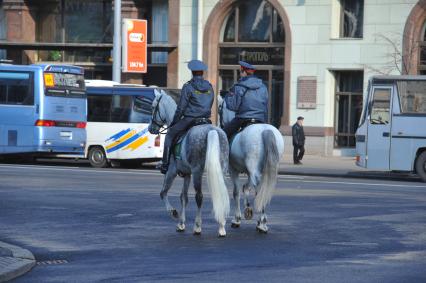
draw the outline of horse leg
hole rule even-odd
[[[201,208],[203,200],[203,196],[201,188],[202,188],[202,173],[198,172],[198,173],[193,174],[193,182],[196,193],[195,197],[197,205],[197,211],[193,231],[194,235],[200,235],[202,230],[201,227],[202,222],[201,217]]]
[[[168,199],[168,194],[167,196],[168,191],[171,187],[173,181],[177,175],[175,162],[171,161],[171,163],[167,172],[164,179],[163,186],[162,190],[160,194],[161,199],[165,202],[166,209],[174,219],[178,219],[178,213],[176,209],[171,205]]]
[[[235,205],[235,215],[233,220],[232,221],[231,226],[232,228],[236,228],[240,227],[241,222],[241,218],[240,199],[240,193],[238,185],[239,185],[238,178],[238,172],[230,168],[230,170],[229,170],[233,184],[233,197]]]
[[[255,194],[256,193],[258,192],[256,190],[260,182],[260,176],[257,175],[255,170],[249,170],[248,175],[248,179],[247,183],[243,186],[244,200],[245,207],[244,214],[245,218],[248,220],[252,219],[253,215],[253,210],[249,202],[249,194],[252,188],[256,189],[255,190]]]
[[[265,233],[265,235],[268,231],[267,222],[267,218],[265,213],[265,209],[262,209],[260,218],[259,219],[257,223],[256,230],[261,233]]]
[[[251,207],[250,206],[249,199],[249,195],[250,191],[249,182],[245,183],[247,184],[244,184],[242,190],[243,190],[244,202],[244,216],[246,220],[248,220],[252,219],[253,215],[253,211]]]
[[[186,206],[188,203],[188,190],[190,182],[190,175],[188,175],[184,177],[184,182],[182,192],[180,196],[181,204],[181,210],[180,219],[176,229],[179,232],[183,232],[185,229],[186,214],[185,212]]]

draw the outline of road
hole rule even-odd
[[[10,165],[0,164],[0,240],[26,248],[34,254],[38,262],[36,268],[14,282],[246,282],[426,282],[426,185],[422,183],[393,181],[279,176],[276,193],[268,210],[270,232],[265,236],[255,231],[256,214],[254,220],[244,221],[240,229],[233,229],[227,224],[227,238],[216,237],[217,226],[212,217],[210,197],[207,188],[204,189],[203,234],[195,237],[191,232],[196,207],[192,188],[187,213],[187,232],[175,233],[175,221],[168,216],[159,195],[163,175],[151,170],[113,169],[96,169],[83,166]],[[181,183],[179,179],[169,194],[174,205],[178,208]]]

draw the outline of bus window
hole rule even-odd
[[[92,96],[88,96],[88,121],[91,122],[109,122],[110,120],[110,116],[112,100],[112,96],[110,95],[96,95]]]
[[[372,104],[370,118],[370,123],[373,124],[388,124],[390,115],[389,116],[390,106],[391,89],[377,88],[374,91]]]
[[[44,78],[46,90],[46,96],[56,96],[74,98],[84,98],[86,94],[85,89],[84,76],[81,74],[56,73],[55,73],[45,72],[44,74]]]
[[[28,72],[0,72],[0,104],[19,105],[34,105],[34,101],[33,84],[32,75]]]
[[[402,113],[416,114],[414,113],[426,114],[426,81],[398,81],[397,84],[398,90],[400,97],[401,105],[401,109]]]
[[[141,96],[136,96],[138,97],[134,97],[133,102],[132,112],[130,116],[130,123],[150,123],[152,110],[152,100],[148,99],[147,97]]]
[[[130,96],[125,96],[115,95],[113,99],[113,103],[111,111],[111,122],[128,123],[129,121],[130,109],[132,101],[132,97]]]

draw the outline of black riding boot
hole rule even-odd
[[[163,152],[163,157],[161,166],[160,170],[162,174],[166,174],[166,173],[168,169],[170,153],[170,148],[168,147],[164,147]]]

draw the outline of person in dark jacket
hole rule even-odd
[[[165,138],[162,163],[160,169],[163,174],[167,173],[171,149],[176,137],[177,137],[185,133],[195,122],[201,118],[209,119],[211,115],[211,110],[214,98],[214,92],[212,86],[208,81],[203,79],[203,73],[208,67],[201,61],[197,60],[193,60],[188,63],[188,67],[192,72],[193,78],[185,84],[182,89],[180,98],[173,120]]]
[[[228,137],[228,140],[243,126],[247,123],[267,123],[268,119],[268,90],[261,80],[254,75],[255,71],[255,67],[243,61],[239,61],[241,77],[237,83],[233,85],[229,91],[221,91],[220,94],[224,99],[228,109],[236,113],[235,118],[225,125],[224,130]]]
[[[305,136],[304,132],[303,125],[304,118],[300,116],[297,118],[297,122],[292,126],[293,148],[294,146],[293,155],[294,164],[298,164],[296,165],[302,164],[300,160],[302,160],[305,150],[304,146],[305,142]]]

